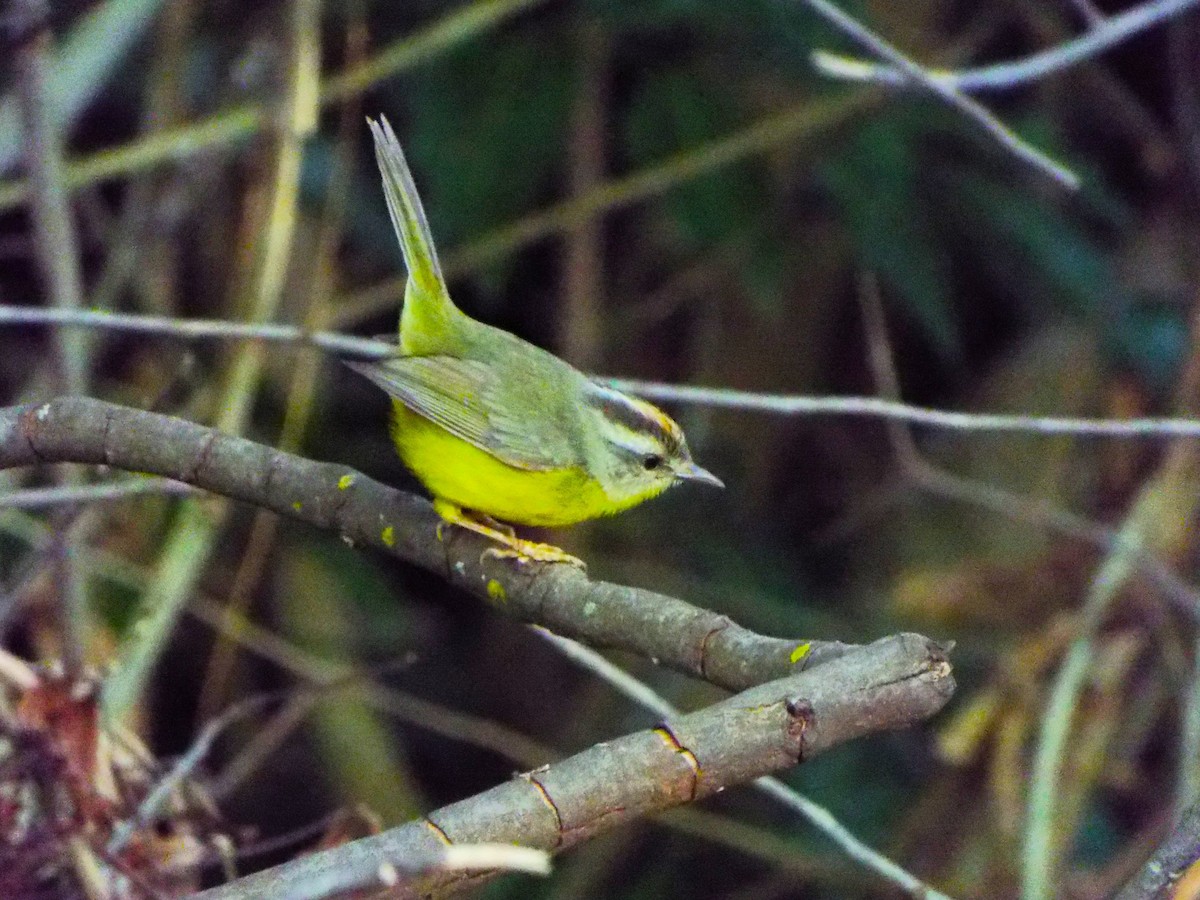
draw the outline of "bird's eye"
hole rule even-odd
[[[644,457],[642,462],[643,466],[646,471],[653,471],[659,468],[664,461],[662,456],[655,454],[649,454]]]

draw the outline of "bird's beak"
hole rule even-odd
[[[693,462],[689,462],[684,466],[676,470],[675,475],[677,479],[704,483],[719,488],[724,488],[724,483],[716,476]]]

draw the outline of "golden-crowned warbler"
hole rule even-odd
[[[393,438],[400,457],[434,496],[434,506],[444,521],[484,534],[504,547],[492,553],[527,560],[579,562],[557,548],[520,539],[502,522],[555,527],[615,513],[654,497],[681,479],[723,486],[719,479],[693,462],[681,428],[652,404],[597,384],[559,358],[507,332],[470,318],[451,302],[424,211],[400,145],[387,120],[369,121],[389,212],[402,248],[409,275],[399,324],[399,354],[375,363],[349,363],[394,398]]]

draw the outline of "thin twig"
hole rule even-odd
[[[1051,436],[1069,435],[1125,439],[1200,437],[1200,419],[1144,417],[1123,420],[959,412],[922,407],[878,397],[821,397],[756,392],[597,376],[597,380],[616,388],[654,400],[784,415],[851,416],[877,418],[959,432],[1012,432]],[[298,326],[273,324],[249,324],[218,320],[181,319],[113,313],[93,310],[67,311],[29,307],[0,305],[0,325],[54,325],[108,329],[190,340],[202,339],[256,341],[315,347],[329,353],[376,359],[396,353],[395,344],[329,331],[315,331]]]
[[[984,107],[952,85],[938,79],[931,73],[827,0],[801,0],[831,24],[872,52],[890,63],[913,83],[924,86],[928,91],[979,125],[1010,153],[1048,175],[1064,187],[1074,190],[1081,185],[1078,176],[1026,142],[1001,122]]]
[[[381,888],[391,897],[409,887],[416,878],[434,873],[461,875],[476,873],[519,872],[546,876],[551,872],[551,854],[543,850],[506,843],[462,843],[392,856],[380,855],[375,869],[370,872],[335,870],[301,879],[282,895],[291,900],[321,900]],[[233,891],[229,900],[242,896],[232,885]],[[214,894],[224,896],[222,888],[212,890]]]
[[[380,712],[441,737],[485,750],[523,766],[534,767],[556,758],[557,752],[513,729],[488,719],[446,707],[398,689],[379,680],[377,671],[360,670],[350,664],[320,657],[291,643],[284,638],[239,614],[230,615],[216,601],[200,596],[187,608],[190,614],[239,646],[309,684],[313,688],[305,696],[320,700],[328,689],[343,686],[357,690],[367,704]],[[240,755],[207,786],[216,799],[229,795],[250,771],[252,762]]]
[[[35,25],[36,32],[20,38],[14,54],[20,94],[26,143],[24,157],[32,188],[37,255],[48,292],[56,309],[75,312],[83,307],[83,289],[75,231],[71,218],[63,176],[62,146],[57,132],[49,120],[46,75],[50,45],[48,26],[43,21]],[[56,336],[64,390],[70,393],[86,393],[87,353],[88,334],[63,332]],[[38,7],[44,5],[34,0],[19,5]]]
[[[180,482],[162,478],[133,477],[105,483],[54,486],[0,493],[0,509],[33,509],[61,505],[87,504],[104,501],[119,500],[138,495],[153,494],[168,496],[190,496],[196,494],[196,489]]]
[[[113,855],[119,854],[138,831],[147,827],[163,808],[176,790],[189,778],[211,750],[218,737],[228,728],[240,720],[260,711],[267,704],[278,701],[279,695],[274,694],[249,697],[240,701],[206,724],[187,751],[146,797],[133,815],[115,828],[106,848],[106,852]]]
[[[925,77],[921,82],[927,86],[937,85],[964,93],[1010,90],[1053,75],[1092,58],[1142,32],[1180,15],[1196,5],[1200,0],[1155,0],[1104,20],[1081,36],[1019,60],[959,71],[932,70],[918,67]],[[908,67],[889,58],[890,66],[816,50],[812,56],[813,64],[824,74],[838,79],[896,85],[910,84],[916,78]],[[811,3],[823,0],[804,0]]]
[[[65,312],[76,312],[83,307],[83,288],[78,249],[64,178],[61,139],[50,113],[49,60],[52,42],[46,0],[25,0],[11,5],[9,27],[25,137],[24,158],[32,192],[37,257],[54,307]],[[61,617],[64,666],[72,676],[81,678],[86,654],[89,612],[87,586],[77,567],[74,537],[66,531],[55,545],[58,552],[56,590]],[[71,394],[87,394],[88,348],[90,334],[62,332],[54,336],[61,388]],[[68,468],[55,476],[66,489],[81,484],[80,472]]]
[[[37,307],[0,305],[0,325],[60,325],[151,334],[185,340],[200,340],[209,339],[291,344],[316,347],[330,353],[347,354],[369,358],[379,358],[395,352],[395,346],[386,342],[326,331],[311,331],[300,326],[263,323],[246,323],[212,319],[181,319],[159,316],[126,314],[95,310],[70,311]]]
[[[788,415],[824,415],[865,416],[960,432],[1021,432],[1045,436],[1068,435],[1116,438],[1177,437],[1200,437],[1200,420],[1181,418],[1140,418],[1123,420],[1035,416],[1012,414],[968,413],[922,407],[876,397],[814,397],[746,392],[728,389],[673,385],[665,383],[630,379],[601,378],[609,386],[651,399]]]

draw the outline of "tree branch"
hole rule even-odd
[[[850,646],[836,642],[805,643],[759,635],[722,616],[669,596],[632,587],[592,580],[573,566],[522,564],[482,556],[489,545],[485,539],[461,529],[446,528],[441,542],[435,536],[440,519],[426,500],[384,485],[342,465],[315,462],[177,418],[124,407],[95,399],[68,397],[36,405],[0,408],[0,468],[75,461],[164,476],[340,533],[355,544],[372,546],[438,574],[516,620],[536,623],[594,646],[622,648],[734,691],[794,673],[798,665],[809,668],[846,653]]]
[[[1174,829],[1139,871],[1116,896],[1116,900],[1156,900],[1184,894],[1175,894],[1172,889],[1190,867],[1200,860],[1200,803],[1194,803],[1183,815]]]
[[[1197,5],[1200,0],[1154,0],[1130,8],[1117,15],[1092,23],[1093,27],[1080,36],[1020,59],[976,68],[953,71],[926,69],[926,73],[935,81],[966,93],[1012,90],[1057,74],[1093,58],[1148,29],[1180,16]],[[817,50],[813,55],[813,63],[824,75],[851,81],[863,81],[902,86],[912,84],[911,76],[897,67],[878,64]]]
[[[797,814],[819,830],[850,858],[889,880],[912,896],[928,900],[950,900],[946,896],[935,890],[860,840],[826,809],[773,776],[762,776],[751,783],[754,789]],[[575,641],[534,626],[534,630],[570,660],[604,681],[638,705],[660,717],[669,719],[679,715],[679,710],[648,685],[609,661],[602,654]],[[942,649],[948,655],[953,645],[948,645]]]
[[[938,712],[955,690],[946,652],[931,641],[915,635],[898,635],[847,652],[820,667],[762,685],[697,712],[668,719],[663,725],[598,745],[381,834],[294,860],[197,895],[199,900],[245,900],[283,896],[306,900],[380,887],[379,871],[395,861],[423,857],[450,844],[486,842],[513,843],[556,853],[643,815],[699,800],[730,787],[797,764],[836,745],[867,734],[908,727]],[[493,875],[435,872],[392,888],[389,898],[406,898],[473,886]]]

